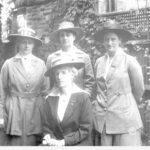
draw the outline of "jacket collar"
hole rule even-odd
[[[35,58],[33,54],[30,54],[23,56],[18,53],[14,56],[14,60],[20,60],[24,58],[30,59],[31,60]]]
[[[47,99],[49,96],[54,97],[60,97],[61,94],[59,88],[55,86],[54,86],[50,92],[46,97]],[[73,87],[71,92],[72,94],[82,92],[83,92],[85,91],[80,88],[75,84],[73,84]]]

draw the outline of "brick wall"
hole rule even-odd
[[[55,47],[51,44],[50,37],[51,32],[54,30],[53,22],[54,8],[57,8],[58,4],[58,1],[54,1],[43,5],[37,5],[29,7],[23,8],[21,9],[24,9],[21,13],[24,12],[27,21],[27,25],[35,30],[37,34],[37,38],[38,36],[43,42],[43,46],[37,49],[35,53],[37,55],[43,59],[46,60],[48,54],[54,51],[55,49]],[[17,10],[14,14],[11,27],[11,33],[15,33],[16,32],[18,28],[16,18],[16,16],[20,13],[19,11],[19,9],[17,13]]]

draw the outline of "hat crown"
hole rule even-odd
[[[18,29],[18,34],[22,36],[29,36],[30,38],[30,36],[34,37],[35,35],[35,31],[32,29],[27,27],[23,27],[23,28]]]
[[[58,55],[60,56],[57,55],[52,59],[51,64],[51,68],[53,68],[61,65],[62,66],[67,66],[69,64],[84,63],[83,60],[82,54],[81,56],[73,56],[69,54],[64,54],[66,55]]]
[[[106,21],[103,25],[104,28],[111,29],[122,29],[121,25],[117,22],[114,20],[108,20],[110,21]]]
[[[73,23],[68,21],[65,21],[61,23],[60,24],[58,29],[60,30],[63,29],[74,28],[75,27]]]

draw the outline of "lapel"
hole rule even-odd
[[[22,63],[21,59],[14,57],[13,59],[14,65],[18,72],[20,72],[20,73],[27,81],[27,74]]]
[[[56,96],[51,98],[54,98],[51,100],[50,107],[51,108],[52,116],[55,116],[52,118],[56,119],[56,122],[58,122],[58,117],[57,113],[58,105],[59,98],[60,97]]]
[[[104,76],[106,66],[107,56],[105,55],[101,58],[100,59],[100,63],[98,60],[97,65],[95,70],[98,72],[96,74],[97,78],[105,77]]]
[[[27,80],[28,75],[25,69],[21,60],[21,59],[16,56],[12,59],[14,60],[14,64],[16,68],[22,75],[27,81],[28,79]],[[36,69],[37,71],[39,66],[38,63],[38,61],[35,56],[32,56],[31,58],[30,65],[31,63],[31,68],[30,68],[32,73],[30,74],[34,74]]]
[[[56,130],[59,130],[59,132],[63,133],[63,130],[61,126],[61,123],[57,114],[58,106],[59,97],[57,96],[53,97],[52,96],[53,100],[49,101],[51,102],[50,105],[52,115],[54,120],[55,120],[56,124],[56,126],[54,126],[58,129]]]
[[[122,49],[119,49],[119,51],[114,58],[110,67],[108,73],[106,77],[106,81],[111,80],[109,79],[113,78],[113,76],[115,72],[115,71],[117,68],[121,63],[124,57],[124,53],[125,54]]]
[[[60,130],[62,131],[62,124],[65,124],[68,119],[72,116],[75,110],[76,105],[77,107],[77,102],[76,93],[83,92],[83,90],[76,86],[76,85],[72,86],[74,87],[72,91],[72,93],[70,97],[69,102],[65,111],[65,113],[62,121],[60,121],[57,113],[58,107],[58,103],[60,94],[59,93],[59,89],[57,87],[53,87],[49,94],[47,95],[47,99],[50,96],[55,98],[52,103],[51,106],[52,114],[56,120],[56,121],[58,124]]]

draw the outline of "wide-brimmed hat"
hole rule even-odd
[[[62,21],[64,22],[60,23],[58,29],[52,33],[51,38],[51,40],[55,42],[59,42],[59,33],[63,31],[70,31],[74,33],[75,33],[76,37],[76,41],[79,41],[83,35],[83,32],[81,28],[79,27],[75,27],[73,23],[69,21]]]
[[[51,60],[50,65],[47,66],[47,70],[45,74],[45,76],[50,76],[50,75],[53,71],[54,69],[59,68],[65,66],[69,66],[77,68],[75,69],[80,69],[84,67],[85,63],[84,65],[83,57],[81,56],[73,56],[69,55],[65,54],[67,55],[55,55]],[[49,64],[49,62],[46,63]]]
[[[16,34],[10,34],[8,37],[9,41],[14,42],[18,39],[22,38],[26,38],[33,39],[35,43],[39,46],[43,45],[42,44],[42,42],[38,37],[37,39],[36,34],[34,30],[30,28],[26,27],[24,27],[19,29],[18,28],[18,33]]]
[[[97,41],[101,42],[102,43],[104,39],[105,34],[111,32],[113,32],[117,34],[124,42],[128,41],[132,39],[132,33],[131,33],[128,31],[124,29],[123,28],[119,23],[113,20],[108,20],[110,21],[105,21],[107,22],[103,23],[103,27],[94,35],[94,39]]]

